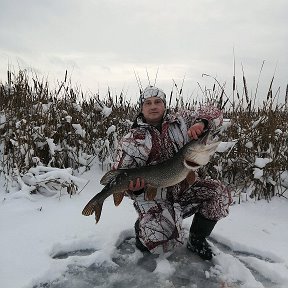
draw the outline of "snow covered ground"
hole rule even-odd
[[[111,199],[107,199],[104,205],[100,222],[96,225],[93,217],[85,217],[81,215],[81,211],[89,199],[102,189],[99,180],[103,172],[94,166],[90,171],[81,176],[90,181],[81,193],[71,198],[67,195],[49,198],[34,194],[31,199],[4,192],[1,187],[0,222],[0,288],[65,287],[126,287],[117,284],[126,279],[139,277],[140,270],[134,264],[141,252],[135,251],[127,258],[132,264],[126,270],[117,268],[122,263],[113,261],[117,252],[116,246],[126,237],[133,235],[133,227],[136,217],[134,209],[130,200],[126,198],[119,207],[114,207]],[[221,279],[222,287],[243,287],[247,288],[262,287],[288,287],[288,200],[281,198],[275,198],[271,202],[250,200],[240,205],[236,204],[231,207],[230,215],[217,224],[211,236],[211,242],[217,255],[211,264],[205,264],[203,271],[204,279],[215,276]],[[142,278],[142,282],[150,278],[156,280],[154,287],[181,287],[173,279],[173,274],[180,273],[175,261],[170,261],[164,256],[157,260],[158,265],[155,271]],[[200,288],[196,282],[191,281],[186,287]],[[91,285],[91,275],[97,275],[97,283]],[[185,219],[185,228],[189,229],[191,219]],[[181,268],[183,272],[189,266],[189,262]],[[70,276],[74,279],[68,286]],[[87,273],[89,267],[93,274]],[[199,262],[198,268],[204,264]],[[182,249],[182,253],[187,253]]]

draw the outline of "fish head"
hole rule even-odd
[[[184,164],[188,169],[196,171],[196,170],[205,165],[210,161],[211,156],[213,156],[216,151],[218,146],[220,142],[211,139],[211,135],[209,131],[205,131],[197,140],[193,140],[186,144],[183,155],[184,159]]]

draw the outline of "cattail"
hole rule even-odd
[[[66,69],[65,74],[64,80],[65,84],[67,80],[67,75],[68,73]]]
[[[243,80],[244,88],[244,92],[246,100],[246,103],[249,103],[248,92],[246,80],[245,76],[243,74]]]
[[[287,108],[288,102],[288,85],[287,83],[286,89],[285,100],[285,105],[287,111],[288,106]]]
[[[169,104],[168,108],[169,107],[170,109],[172,100],[173,92],[173,88],[170,93]]]
[[[274,79],[274,75],[271,80],[268,92],[267,96],[267,100],[269,100],[270,96],[272,100],[272,86]]]

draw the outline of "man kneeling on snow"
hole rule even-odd
[[[218,220],[228,215],[228,209],[231,202],[231,197],[227,188],[218,181],[210,179],[200,179],[193,175],[195,179],[193,184],[185,179],[176,185],[165,188],[158,188],[155,200],[145,200],[145,180],[139,178],[130,183],[128,195],[134,200],[134,206],[139,215],[135,224],[136,240],[136,245],[140,250],[157,254],[169,251],[178,246],[184,244],[184,232],[182,226],[183,219],[194,214],[187,244],[187,248],[207,261],[213,257],[212,249],[206,239],[210,234]],[[128,134],[124,136],[117,150],[117,160],[113,168],[132,168],[157,164],[171,158],[191,139],[198,139],[204,130],[208,129],[213,132],[222,124],[223,118],[222,112],[214,106],[201,107],[194,115],[189,111],[183,111],[176,115],[170,114],[166,106],[166,95],[162,90],[149,85],[140,95],[140,106],[141,110]]]

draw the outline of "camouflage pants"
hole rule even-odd
[[[169,251],[178,246],[183,245],[184,241],[184,232],[182,226],[183,219],[184,219],[198,212],[208,219],[217,221],[222,218],[227,216],[229,212],[229,207],[231,203],[231,196],[229,191],[220,181],[212,180],[197,180],[191,187],[183,192],[180,197],[172,202],[166,199],[161,199],[150,201],[144,201],[134,200],[134,206],[138,213],[139,217],[139,228],[137,232],[140,241],[153,253],[157,254]]]

